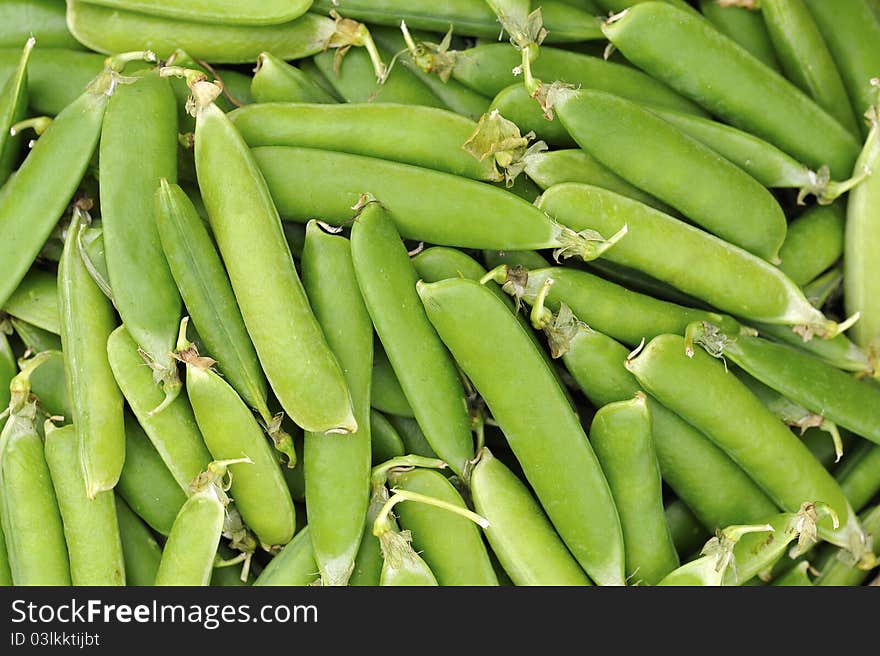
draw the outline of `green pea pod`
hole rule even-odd
[[[490,112],[495,111],[518,126],[523,134],[534,133],[537,139],[557,148],[568,149],[577,148],[578,145],[559,120],[548,120],[540,106],[521,83],[509,86],[498,93],[494,98],[490,106]]]
[[[125,567],[126,584],[130,586],[153,586],[161,558],[162,550],[146,525],[128,506],[122,498],[117,497],[115,503]]]
[[[186,499],[186,495],[137,421],[127,413],[125,418],[126,438],[126,458],[116,491],[125,501],[127,506],[147,523],[153,530],[165,537],[169,534],[175,518]]]
[[[300,60],[299,66],[305,74],[307,74],[314,82],[337,102],[341,103],[346,101],[336,90],[330,82],[317,66],[313,58]]]
[[[470,520],[429,505],[417,503],[406,503],[397,507],[398,520],[402,528],[411,532],[413,546],[428,565],[440,585],[447,586],[492,586],[498,583],[478,527]],[[392,471],[388,479],[394,490],[403,490],[428,496],[464,508],[464,501],[449,481],[439,472],[427,469],[414,469],[410,471]]]
[[[254,586],[311,586],[319,575],[315,559],[309,527],[305,527],[275,556],[263,570],[254,582]]]
[[[857,171],[862,169],[874,172],[867,179],[850,193],[847,204],[847,214],[844,255],[844,298],[847,311],[851,313],[860,312],[860,318],[851,331],[852,338],[859,345],[868,350],[880,349],[880,269],[875,255],[880,241],[880,223],[877,219],[880,195],[880,176],[876,173],[880,168],[880,108],[856,167]]]
[[[834,179],[849,175],[858,152],[858,146],[853,135],[796,87],[697,16],[662,3],[640,3],[628,11],[617,15],[603,25],[603,32],[628,60],[727,122],[766,140],[815,169],[827,164]],[[803,140],[804,133],[813,135],[813,139]]]
[[[650,0],[596,0],[596,2],[606,13],[617,13],[637,4],[649,1]],[[697,11],[684,0],[660,0],[663,2],[678,8],[693,12]]]
[[[505,264],[512,268],[517,266],[521,266],[527,270],[546,268],[550,266],[549,261],[542,255],[534,251],[483,250],[483,259],[487,267],[491,270],[503,264]]]
[[[880,446],[865,442],[861,444],[859,450],[848,453],[844,461],[835,473],[835,477],[856,511],[861,511],[880,491]]]
[[[279,216],[257,164],[242,138],[228,118],[211,100],[220,90],[208,82],[194,82],[194,92],[203,100],[197,111],[195,139],[196,168],[210,223],[246,325],[270,384],[282,406],[294,422],[309,431],[350,433],[357,429],[344,376],[310,308],[282,231]]]
[[[802,286],[807,284],[829,268],[842,256],[844,248],[844,211],[840,203],[826,207],[817,206],[810,209],[789,224],[786,239],[780,251],[780,268],[794,283]]]
[[[9,322],[14,331],[29,350],[36,353],[47,351],[61,351],[62,347],[62,343],[61,338],[57,335],[21,320],[10,317]]]
[[[123,420],[123,399],[112,372],[107,353],[107,339],[116,326],[116,317],[111,303],[92,278],[84,262],[79,248],[80,238],[87,218],[77,210],[69,228],[59,269],[58,286],[63,351],[74,422],[79,440],[79,455],[88,497],[93,500],[99,492],[112,489],[118,481],[125,457],[125,436]]]
[[[162,250],[157,227],[154,196],[161,179],[175,180],[177,173],[177,123],[175,99],[168,81],[152,71],[140,77],[136,83],[119,89],[109,103],[103,122],[99,161],[101,211],[107,266],[115,305],[130,335],[134,338],[153,372],[157,383],[164,387],[167,405],[181,391],[176,366],[172,357],[182,306],[180,296]]]
[[[35,425],[36,408],[32,403],[11,412],[0,435],[0,515],[12,579],[15,586],[71,586],[70,569],[61,516],[44,454],[44,447]]]
[[[350,242],[343,237],[326,234],[315,221],[308,223],[302,259],[303,282],[316,317],[344,373],[351,396],[358,429],[354,434],[342,436],[306,432],[304,447],[304,471],[306,491],[306,505],[314,552],[323,585],[346,585],[354,567],[354,562],[363,533],[368,502],[371,458],[371,434],[370,389],[373,370],[373,326],[358,284]]]
[[[760,13],[743,7],[723,5],[715,0],[700,0],[699,7],[704,16],[722,33],[737,43],[771,69],[780,71],[780,66],[774,46]]]
[[[810,566],[810,562],[801,562],[784,574],[773,580],[772,586],[797,587],[811,587],[814,585],[812,580],[809,575]]]
[[[0,329],[0,408],[5,410],[8,406],[11,398],[9,387],[11,381],[18,372],[17,360],[8,339],[6,334]]]
[[[511,446],[538,498],[566,545],[593,581],[601,585],[624,584],[624,555],[621,528],[608,485],[577,418],[551,369],[522,326],[504,303],[489,290],[472,281],[451,279],[433,284],[420,283],[417,288],[430,320],[464,372],[484,399]]]
[[[805,499],[820,499],[835,511],[839,519],[839,528],[834,528],[830,520],[820,521],[818,530],[823,539],[850,550],[859,558],[865,550],[864,534],[845,496],[837,483],[790,430],[780,421],[741,383],[718,362],[700,349],[688,358],[683,337],[663,334],[651,341],[639,355],[627,361],[627,367],[645,388],[662,403],[701,430],[732,457],[783,509],[797,510]],[[762,440],[754,440],[754,435],[762,435]]]
[[[369,193],[378,199],[393,218],[401,237],[441,245],[451,245],[463,248],[488,248],[518,250],[555,248],[566,255],[575,254],[585,259],[593,259],[613,245],[622,235],[601,239],[596,235],[579,235],[556,223],[529,203],[501,189],[441,172],[383,160],[342,153],[286,147],[261,147],[253,150],[254,157],[264,175],[270,192],[282,216],[290,220],[303,221],[318,216],[333,225],[347,224],[351,219],[352,207],[360,202],[362,194]]]
[[[371,409],[370,414],[371,458],[373,465],[377,465],[393,458],[403,456],[406,452],[403,440],[397,431],[387,418],[378,411]]]
[[[486,531],[491,547],[515,585],[559,585],[584,586],[592,584],[568,551],[528,489],[501,461],[494,457],[488,449],[483,449],[470,477],[470,489],[476,511],[491,523]]]
[[[840,334],[831,339],[811,339],[805,342],[803,337],[787,326],[757,323],[753,325],[760,334],[776,341],[794,346],[830,364],[843,370],[865,375],[876,375],[876,365],[865,351],[860,348],[845,335]]]
[[[862,585],[868,576],[870,570],[863,569],[854,564],[850,555],[841,549],[830,549],[825,553],[824,561],[819,568],[820,574],[814,584],[818,586],[857,586]],[[874,536],[874,550],[875,556],[879,551],[877,537],[880,533],[880,504],[860,514],[860,519],[867,533]]]
[[[684,560],[694,553],[696,553],[709,537],[705,528],[681,499],[676,499],[665,506],[665,517],[673,543],[680,558]]]
[[[404,443],[405,449],[405,453],[419,456],[427,458],[436,458],[438,457],[432,448],[416,419],[404,416],[389,415],[388,418],[391,424],[397,431]]]
[[[386,548],[383,552],[383,563],[379,585],[383,586],[404,587],[427,586],[438,586],[439,583],[427,564],[409,545],[412,536],[407,532],[396,532],[392,530],[385,534],[389,536],[395,536],[394,547]]]
[[[6,80],[0,89],[0,185],[4,184],[15,168],[20,154],[21,141],[20,137],[15,137],[11,130],[12,126],[26,118],[28,102],[28,84],[27,67],[35,41],[30,37],[21,53],[18,65]],[[4,25],[5,21],[0,16],[0,25]]]
[[[58,306],[57,291],[57,275],[43,270],[32,268],[3,306],[3,312],[44,330],[60,336],[61,331]]]
[[[476,180],[499,181],[501,177],[490,157],[480,162],[461,147],[477,127],[473,121],[445,110],[429,107],[386,104],[277,104],[248,105],[233,112],[230,118],[250,146],[291,146],[352,153],[443,171]],[[431,138],[417,139],[413,135],[422,135]]]
[[[9,587],[13,585],[12,573],[10,569],[9,559],[2,529],[2,523],[0,523],[0,587]]]
[[[806,300],[801,290],[774,266],[715,237],[638,202],[595,187],[566,183],[550,188],[540,199],[538,207],[559,220],[582,229],[589,227],[600,232],[619,230],[625,225],[629,227],[626,237],[603,255],[612,262],[635,268],[711,304],[723,311],[757,321],[768,323],[804,326],[821,336],[834,336],[840,327],[826,318]],[[698,272],[691,264],[698,258],[702,264]],[[653,256],[659,250],[664,253],[663,259]]]
[[[285,62],[269,52],[263,52],[258,56],[255,72],[251,82],[251,92],[257,103],[281,102],[318,103],[333,104],[337,102],[335,98],[328,93],[304,71]]]
[[[84,0],[88,3],[117,9],[204,23],[243,25],[273,25],[293,20],[305,13],[311,5],[311,0],[265,0],[256,6],[249,2],[241,0],[191,0],[184,4],[167,0]]]
[[[374,351],[373,370],[371,386],[371,406],[387,414],[408,417],[414,417],[413,411],[390,362],[380,343],[376,343]]]
[[[374,523],[389,497],[385,484],[386,480],[383,478],[379,481],[374,481],[371,485],[370,503],[368,507],[364,532],[355,561],[355,567],[349,580],[349,585],[358,587],[379,586],[385,562],[383,551],[380,540],[373,533]],[[396,521],[392,519],[392,526],[396,528]]]
[[[69,48],[78,50],[83,48],[67,30],[64,4],[53,0],[6,0],[0,7],[0,47],[17,47],[29,37],[35,37],[42,48]]]
[[[73,586],[124,586],[126,580],[122,546],[112,490],[101,491],[91,499],[86,495],[86,486],[81,469],[77,466],[78,454],[77,433],[73,425],[58,428],[48,421],[45,428],[45,454],[63,523],[70,564],[70,573]]]
[[[620,517],[624,538],[627,578],[652,586],[679,566],[679,559],[668,528],[663,510],[661,475],[653,444],[651,417],[646,396],[638,393],[634,399],[606,405],[595,414],[590,430],[590,439],[610,486]]]
[[[428,319],[416,293],[417,274],[389,215],[379,203],[371,202],[365,206],[353,226],[351,247],[355,273],[367,308],[377,332],[408,401],[433,450],[459,475],[463,473],[466,461],[473,457],[473,446],[464,389],[453,361]]]
[[[181,489],[188,491],[189,485],[211,460],[211,456],[203,440],[188,400],[181,395],[159,414],[150,415],[150,411],[163,400],[163,393],[153,382],[151,374],[138,353],[137,346],[124,327],[120,326],[110,335],[106,346],[113,374],[130,408]]]
[[[43,351],[38,353],[38,357],[45,358],[30,374],[30,381],[32,392],[38,399],[38,405],[44,413],[50,416],[60,416],[65,418],[70,422],[73,415],[66,377],[64,356],[61,351]]]

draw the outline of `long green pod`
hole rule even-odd
[[[442,171],[476,180],[498,181],[502,178],[490,157],[480,162],[462,147],[477,126],[473,121],[448,111],[431,107],[388,104],[318,104],[271,103],[245,106],[229,115],[249,146],[290,146],[344,152],[404,163]]]
[[[813,581],[810,577],[809,571],[811,566],[809,562],[804,561],[799,563],[787,572],[776,578],[772,582],[772,586],[799,587],[811,587],[814,585]]]
[[[130,586],[153,586],[161,558],[162,550],[147,526],[128,506],[122,498],[118,497],[115,500],[117,518],[124,560],[126,584]]]
[[[337,100],[327,92],[304,71],[287,63],[270,52],[263,52],[258,56],[255,72],[251,82],[251,93],[257,103],[286,102],[335,104]]]
[[[368,503],[371,459],[371,428],[370,393],[373,369],[373,325],[359,287],[350,242],[343,237],[326,234],[315,221],[308,223],[302,259],[303,282],[314,312],[343,371],[350,392],[358,429],[354,434],[342,436],[305,433],[304,468],[308,520],[316,559],[324,585],[345,585],[350,577],[363,533]]]
[[[30,374],[30,381],[32,393],[37,397],[40,409],[47,415],[64,417],[67,421],[72,421],[73,412],[69,395],[65,367],[64,354],[60,351],[41,351],[35,356],[43,359],[39,367],[35,368]]]
[[[26,43],[22,52],[17,66],[0,88],[0,185],[4,184],[15,168],[20,154],[21,138],[15,136],[11,129],[18,122],[26,118],[28,101],[28,83],[27,68],[35,41],[32,36]],[[1,17],[0,24],[4,24]]]
[[[405,455],[406,448],[400,435],[388,419],[381,412],[370,408],[370,431],[371,461],[374,466],[382,463],[392,458]]]
[[[112,304],[92,278],[83,259],[79,245],[86,218],[77,211],[68,229],[59,269],[58,281],[62,344],[74,422],[79,440],[79,457],[89,498],[94,498],[100,492],[112,489],[116,485],[124,462],[125,450],[125,434],[123,418],[123,398],[108,361],[107,340],[118,324]]]
[[[486,249],[527,250],[554,248],[589,259],[610,246],[615,237],[608,235],[610,241],[591,241],[556,223],[528,202],[502,189],[445,173],[399,163],[343,153],[287,147],[260,147],[252,151],[283,218],[302,222],[316,216],[333,225],[347,224],[352,218],[352,206],[358,204],[363,194],[369,193],[379,200],[393,218],[401,237],[439,245]]]
[[[780,342],[794,346],[807,352],[818,358],[843,370],[865,375],[876,375],[876,365],[865,351],[859,347],[844,334],[840,334],[831,339],[818,340],[813,338],[805,342],[802,336],[793,331],[788,326],[757,323],[753,326],[764,336]]]
[[[296,535],[269,563],[263,570],[254,582],[254,586],[311,586],[319,576],[309,527],[304,527]]]
[[[57,293],[57,274],[40,269],[32,268],[3,306],[2,311],[21,320],[57,335],[61,333]]]
[[[777,71],[780,71],[780,64],[772,41],[760,13],[746,8],[719,3],[715,0],[700,0],[699,7],[704,16],[721,32],[737,43],[767,66]]]
[[[686,354],[685,339],[679,336],[663,335],[652,340],[638,356],[627,361],[627,367],[647,390],[665,405],[704,432],[727,453],[784,509],[795,512],[805,500],[820,500],[835,511],[839,519],[839,528],[833,528],[831,520],[820,521],[818,534],[828,541],[848,549],[860,558],[865,549],[864,535],[856,517],[838,484],[812,455],[804,444],[719,362],[700,349],[690,357]]]
[[[182,490],[188,491],[189,485],[212,459],[200,433],[190,405],[184,395],[180,395],[160,413],[151,415],[150,411],[163,401],[163,393],[153,382],[151,374],[138,353],[137,346],[124,327],[120,326],[109,337],[106,347],[113,374],[129,406],[163,461]]]
[[[474,452],[465,393],[455,364],[429,321],[416,292],[417,274],[390,216],[379,203],[371,202],[360,213],[352,229],[351,253],[358,284],[368,311],[391,364],[417,420],[435,452],[460,476],[464,471],[466,462],[473,457]]]
[[[60,48],[83,49],[67,29],[64,4],[55,0],[7,0],[0,5],[0,47],[18,47],[29,37],[35,37],[42,48]]]
[[[518,126],[523,134],[534,133],[535,138],[546,143],[555,148],[568,149],[577,148],[578,145],[559,120],[548,120],[540,106],[532,97],[523,84],[517,83],[502,90],[494,97],[490,107],[491,112],[497,112]]]
[[[5,332],[0,329],[0,403],[1,413],[8,407],[11,397],[9,386],[12,380],[18,372],[17,360]]]
[[[627,236],[603,255],[612,262],[637,269],[732,314],[767,323],[804,326],[823,336],[835,335],[839,328],[807,301],[801,290],[774,266],[705,232],[635,201],[595,187],[566,183],[550,188],[540,199],[538,207],[565,224],[582,229],[589,227],[602,233],[628,227]],[[702,264],[698,273],[691,264],[698,256]],[[663,259],[653,256],[659,250],[664,253]]]
[[[161,178],[176,181],[178,127],[176,103],[169,81],[153,70],[139,77],[135,84],[125,85],[115,92],[107,107],[102,128],[99,157],[100,200],[106,261],[114,304],[130,335],[134,338],[153,372],[157,383],[163,386],[168,402],[180,392],[180,383],[172,354],[182,309],[181,299],[162,249],[157,226],[155,196]]]
[[[843,255],[844,246],[845,218],[843,207],[840,203],[828,206],[814,206],[789,223],[786,239],[780,251],[780,268],[795,284],[803,286],[810,282],[825,271]]]
[[[665,506],[665,515],[670,534],[680,559],[685,559],[698,551],[708,538],[709,534],[698,519],[681,499],[676,499]]]
[[[855,586],[862,585],[869,575],[869,570],[863,569],[854,564],[850,555],[841,549],[832,549],[826,554],[826,559],[820,568],[820,575],[815,581],[816,586]],[[866,532],[874,538],[874,550],[875,556],[879,551],[877,540],[880,535],[880,504],[871,508],[860,515],[860,519]]]
[[[586,586],[592,583],[568,551],[544,513],[526,486],[498,459],[494,457],[488,449],[484,449],[470,476],[470,490],[476,511],[491,523],[485,531],[493,551],[498,557],[504,569],[515,585],[547,585]]]
[[[311,5],[311,0],[262,0],[258,6],[244,0],[189,0],[183,4],[169,0],[83,0],[88,3],[128,11],[142,12],[146,14],[171,17],[189,21],[218,24],[247,25],[274,25],[296,19],[307,11]]]
[[[835,473],[835,477],[855,510],[860,512],[880,491],[880,446],[865,442],[860,446],[859,450],[848,453],[844,461]]]
[[[56,427],[48,421],[45,428],[45,455],[63,522],[65,539],[69,556],[71,581],[74,586],[125,586],[126,579],[122,545],[115,507],[114,491],[110,490],[101,491],[91,499],[86,495],[86,485],[81,469],[77,465],[79,451],[77,433],[73,425]]]
[[[62,347],[61,338],[57,335],[26,322],[13,317],[9,317],[9,323],[12,327],[15,333],[29,350],[36,353],[47,351],[61,351]]]
[[[357,429],[344,376],[310,308],[281,227],[281,222],[265,181],[243,139],[229,119],[211,100],[220,90],[208,82],[194,82],[194,91],[201,99],[197,114],[195,141],[196,168],[210,223],[246,325],[272,389],[292,420],[306,430],[318,432],[336,431],[347,434]]]
[[[504,302],[477,282],[451,279],[431,284],[419,284],[418,289],[429,318],[454,357],[486,402],[495,420],[502,429],[538,498],[566,545],[593,581],[601,585],[624,583],[624,555],[621,528],[608,485],[579,422],[549,365]]]
[[[631,62],[733,125],[771,142],[815,169],[827,164],[834,178],[849,176],[859,148],[854,136],[795,86],[773,71],[699,17],[663,3],[640,3],[603,24],[604,34]],[[810,134],[814,137],[804,141],[803,134]]]
[[[371,386],[371,406],[385,413],[409,418],[414,417],[414,413],[397,377],[385,351],[379,342],[374,345],[373,371]]]

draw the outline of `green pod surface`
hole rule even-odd
[[[11,129],[14,124],[26,118],[29,94],[27,69],[34,43],[33,39],[28,39],[20,56],[17,66],[12,70],[0,89],[0,186],[5,183],[13,171],[17,168],[21,147],[21,137],[11,134]],[[5,24],[0,14],[0,25]],[[0,80],[4,76],[0,74]]]
[[[318,566],[315,561],[314,551],[309,528],[305,527],[299,531],[296,535],[267,565],[252,584],[256,586],[293,586],[302,587],[312,585],[319,576]]]
[[[559,120],[548,120],[539,105],[530,95],[523,84],[514,84],[500,91],[494,98],[490,106],[490,111],[497,111],[505,118],[511,121],[518,126],[522,134],[534,132],[538,140],[543,141],[553,147],[569,149],[579,146]]]
[[[46,359],[38,367],[31,371],[30,376],[31,391],[39,401],[39,406],[46,414],[65,417],[68,421],[72,420],[73,413],[67,386],[64,357],[62,351],[43,351],[39,354]]]
[[[425,561],[441,586],[496,586],[498,582],[478,526],[470,520],[443,509],[416,502],[404,502],[394,507],[401,527],[411,532],[413,547]],[[389,475],[389,481],[394,487],[432,497],[462,508],[466,508],[464,501],[449,481],[437,471],[424,469],[415,469],[411,471],[393,472]]]
[[[373,466],[383,463],[392,458],[405,455],[406,448],[402,439],[397,431],[391,423],[381,412],[371,409],[370,414],[371,459]]]
[[[760,334],[776,341],[791,345],[803,350],[818,358],[843,370],[863,374],[873,374],[874,365],[865,351],[860,348],[845,335],[841,334],[831,339],[811,339],[804,342],[803,337],[787,326],[773,325],[757,323],[754,327],[758,330]]]
[[[250,147],[269,146],[290,146],[351,153],[443,171],[476,180],[497,181],[501,178],[491,157],[481,162],[462,148],[477,126],[472,120],[448,111],[431,107],[384,104],[318,104],[270,103],[243,107],[230,114],[231,119]]]
[[[608,481],[620,518],[623,533],[626,558],[626,573],[629,581],[653,585],[679,566],[679,559],[666,522],[663,508],[661,475],[653,444],[651,415],[645,395],[639,395],[634,399],[606,405],[595,414],[590,430],[590,440]]]
[[[310,103],[321,103],[332,104],[338,102],[304,71],[287,63],[269,52],[263,52],[258,56],[256,68],[250,87],[254,100],[258,103],[285,102]]]
[[[551,368],[505,303],[475,281],[453,279],[430,284],[419,284],[418,289],[429,318],[461,367],[483,398],[504,433],[538,498],[566,545],[594,582],[601,585],[624,584],[624,555],[621,528],[608,485],[580,424]]]
[[[767,29],[759,12],[742,7],[732,6],[723,6],[715,0],[700,0],[699,7],[704,16],[721,32],[744,48],[748,52],[772,69],[779,71],[780,67],[776,52]],[[762,7],[766,4],[762,2]]]
[[[476,512],[489,521],[489,526],[485,531],[493,551],[514,584],[520,586],[536,585],[581,586],[591,585],[590,580],[568,551],[544,513],[526,486],[500,461],[485,448],[471,474],[470,489]]]
[[[226,25],[192,22],[93,5],[79,0],[69,0],[67,4],[67,20],[69,29],[80,43],[92,50],[107,53],[149,49],[164,59],[176,49],[181,48],[197,58],[216,63],[243,63],[255,61],[260,52],[269,51],[285,59],[297,59],[315,54],[324,50],[335,31],[334,20],[308,13],[295,20],[276,25]]]
[[[41,48],[59,48],[82,49],[82,47],[69,32],[66,23],[64,3],[53,0],[7,0],[0,5],[0,47],[18,47],[31,36],[35,37]]]
[[[146,525],[128,506],[122,498],[117,497],[115,501],[117,518],[125,566],[126,584],[130,586],[153,586],[161,558],[162,550]]]
[[[859,446],[858,451],[849,452],[840,467],[835,473],[835,477],[855,510],[860,512],[880,491],[880,446],[865,442]]]
[[[157,226],[155,197],[160,179],[177,180],[177,140],[178,128],[176,102],[168,79],[160,77],[157,70],[143,74],[135,83],[120,86],[109,102],[102,127],[99,157],[100,198],[103,234],[109,279],[113,292],[113,301],[129,333],[155,368],[156,382],[162,382],[170,395],[174,385],[178,383],[175,363],[172,356],[182,309],[181,299],[162,249]]]
[[[3,312],[59,336],[61,331],[57,290],[57,274],[38,269],[32,268],[6,302],[2,309]]]
[[[389,415],[388,419],[397,431],[404,443],[406,454],[411,454],[429,458],[439,458],[430,445],[424,433],[420,427],[416,419],[404,416]]]
[[[77,466],[79,448],[77,434],[73,425],[58,428],[47,422],[45,438],[45,455],[63,522],[65,539],[69,556],[71,581],[74,586],[121,586],[126,584],[125,566],[113,490],[101,491],[91,499],[86,495],[86,487],[81,468]]]
[[[153,382],[151,374],[138,353],[136,344],[123,326],[119,326],[109,337],[106,347],[113,374],[129,406],[168,469],[182,490],[188,491],[191,483],[212,459],[200,433],[188,401],[182,394],[158,414],[150,415],[150,411],[163,401],[163,393]]]
[[[47,351],[61,351],[62,347],[61,338],[55,334],[13,317],[9,317],[9,321],[14,331],[25,345],[25,347],[35,353]]]
[[[371,406],[376,409],[388,414],[406,417],[414,417],[413,411],[390,362],[380,342],[375,344],[371,388]]]
[[[702,546],[709,539],[709,535],[705,528],[698,519],[681,499],[676,499],[665,506],[665,515],[670,534],[680,559],[685,560],[693,554],[698,552]]]
[[[338,431],[346,434],[357,429],[344,376],[310,308],[281,227],[281,222],[265,181],[243,139],[224,113],[211,102],[198,111],[195,139],[196,168],[211,227],[228,272],[239,307],[267,378],[279,401],[292,420],[306,430],[317,432]]]
[[[789,224],[786,239],[780,251],[780,268],[795,284],[803,286],[812,281],[830,267],[842,256],[844,248],[845,217],[842,205],[838,203],[830,206],[814,206]]]
[[[853,564],[850,555],[840,549],[832,549],[826,553],[826,559],[820,568],[820,574],[814,584],[818,586],[857,586],[862,585],[869,575],[869,571],[858,567]],[[874,537],[874,550],[875,556],[880,550],[877,545],[877,537],[880,533],[880,504],[860,514],[860,519],[866,532]]]
[[[324,585],[346,585],[354,567],[354,562],[363,533],[370,491],[371,435],[370,389],[373,370],[373,326],[358,284],[353,260],[351,243],[343,237],[327,234],[313,221],[308,224],[302,259],[303,282],[312,307],[333,352],[340,363],[350,392],[358,430],[350,435],[325,435],[306,432],[304,446],[304,470],[308,519],[315,556]]]
[[[59,312],[61,316],[61,334],[68,386],[79,445],[79,457],[89,498],[94,498],[100,492],[112,489],[117,483],[125,457],[125,435],[123,417],[123,398],[115,380],[108,360],[107,341],[117,324],[113,306],[92,278],[83,260],[79,246],[81,232],[85,226],[75,218],[68,229],[58,277]]]
[[[785,573],[773,580],[772,586],[795,587],[811,587],[814,585],[812,580],[809,575],[810,563],[805,561],[798,564]]]
[[[83,0],[88,3],[117,9],[204,23],[242,25],[274,25],[296,19],[307,11],[311,5],[311,0],[262,0],[258,6],[245,0],[190,0],[183,4],[169,0]]]
[[[410,533],[398,533],[396,539],[406,542],[406,549],[388,549],[388,553],[383,553],[383,561],[379,583],[380,586],[398,587],[439,586],[438,581],[428,565],[409,545]],[[395,553],[399,551],[403,553]]]
[[[719,362],[698,349],[691,358],[685,354],[685,338],[664,334],[652,340],[638,356],[627,361],[627,367],[645,388],[662,403],[704,432],[748,473],[780,506],[794,512],[806,501],[821,500],[835,511],[839,519],[839,528],[833,528],[828,517],[818,524],[819,535],[828,541],[860,554],[864,549],[864,536],[857,519],[839,485],[812,455],[804,444]],[[762,440],[754,440],[754,435],[762,435]]]
[[[32,111],[39,115],[58,115],[67,105],[76,100],[92,79],[101,72],[105,58],[99,54],[74,50],[67,48],[44,48],[34,48],[28,64],[28,102]],[[15,71],[21,59],[21,42],[16,42],[15,47],[0,48],[0,79],[5,79]]]
[[[27,406],[7,417],[0,438],[0,512],[7,555],[13,583],[17,586],[71,586],[70,570],[62,520],[44,453],[44,446],[34,424],[35,408]]]
[[[697,16],[659,2],[641,3],[603,25],[604,35],[633,63],[727,122],[768,141],[815,169],[827,164],[834,178],[849,176],[859,149],[854,136],[796,87]],[[803,134],[810,134],[814,137],[804,141]]]
[[[7,336],[4,332],[0,331],[0,408],[7,409],[11,397],[9,387],[13,378],[18,372],[17,360],[10,344]]]
[[[546,268],[550,266],[550,262],[540,253],[533,251],[488,250],[483,250],[483,259],[487,268],[492,269],[506,263],[510,267],[521,266],[528,270]]]
[[[465,463],[473,457],[473,445],[465,393],[454,362],[429,321],[416,292],[417,274],[390,216],[379,203],[370,203],[360,214],[352,229],[351,251],[354,268],[365,304],[397,378],[418,422],[436,453],[459,475],[464,471]]]

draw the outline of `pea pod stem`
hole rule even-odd
[[[380,537],[385,533],[392,530],[389,517],[394,506],[405,501],[419,502],[452,512],[472,521],[485,530],[489,525],[488,520],[471,511],[435,498],[412,491],[392,488],[392,495],[383,505],[373,524],[373,533],[376,537]]]
[[[15,136],[28,129],[32,129],[37,136],[41,136],[49,127],[52,123],[53,119],[47,116],[33,117],[19,121],[11,125],[9,129],[9,136]]]

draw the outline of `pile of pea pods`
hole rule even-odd
[[[880,396],[880,3],[876,0],[460,0],[438,3],[425,0],[3,0],[0,14],[0,585],[338,586],[870,585],[880,576]]]

